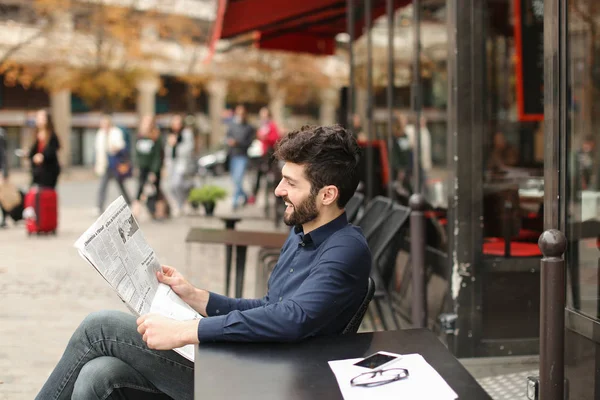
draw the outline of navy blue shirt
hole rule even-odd
[[[305,235],[300,227],[293,228],[282,249],[278,262],[269,279],[267,295],[261,299],[233,299],[211,292],[206,310],[208,317],[200,320],[198,328],[199,342],[222,341],[257,342],[262,341],[296,341],[313,336],[340,334],[358,309],[366,293],[371,267],[371,254],[361,229],[348,223],[346,213]]]

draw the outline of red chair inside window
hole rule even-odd
[[[483,246],[483,254],[488,256],[503,257],[541,257],[541,252],[534,238],[538,232],[521,229],[521,220],[517,185],[505,185],[490,186],[484,196],[484,204],[485,238]]]

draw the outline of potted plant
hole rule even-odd
[[[217,201],[223,199],[227,196],[227,191],[220,186],[212,185],[204,185],[204,186],[197,188],[192,189],[188,197],[188,201],[191,203],[192,207],[202,204],[205,207],[206,215],[213,216],[215,206]]]

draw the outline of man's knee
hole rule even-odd
[[[115,367],[114,361],[118,361],[110,357],[98,357],[86,363],[81,370],[75,382],[72,399],[105,399],[107,396],[118,384],[120,369]]]
[[[93,333],[110,331],[109,330],[114,327],[121,327],[128,322],[128,319],[134,318],[130,315],[119,311],[111,310],[102,310],[100,311],[92,312],[83,320],[78,329],[81,333],[85,333],[89,337],[91,333],[94,337]]]

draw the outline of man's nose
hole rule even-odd
[[[282,188],[282,181],[280,181],[274,191],[275,196],[279,197],[283,197],[286,195],[286,191]]]

